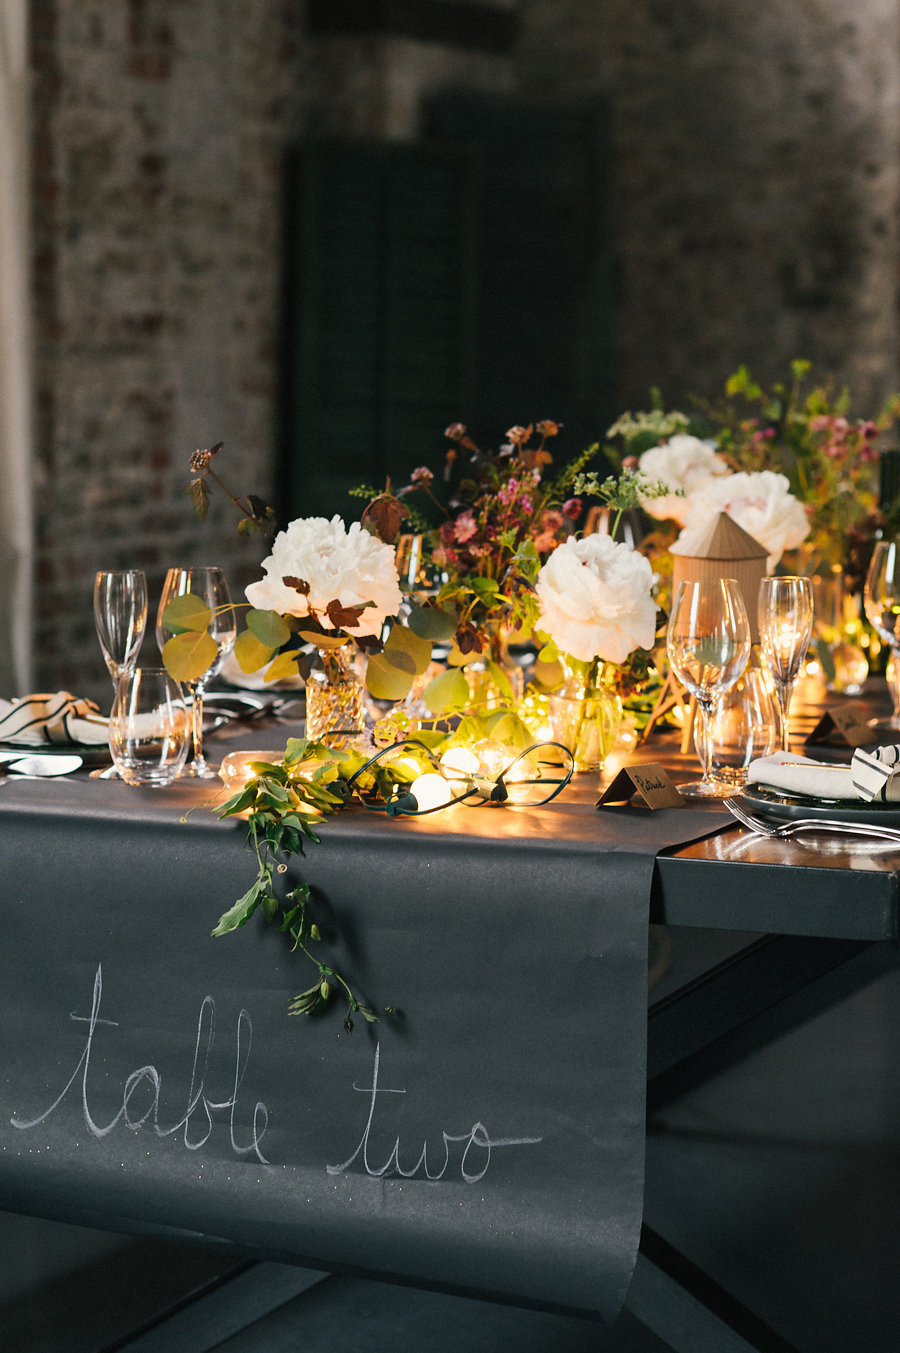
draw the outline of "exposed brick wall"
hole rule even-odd
[[[233,487],[271,493],[277,398],[281,159],[285,142],[297,134],[304,110],[298,8],[291,0],[127,0],[38,0],[33,4],[35,268],[37,330],[37,648],[39,683],[109,696],[94,633],[91,604],[93,572],[99,568],[144,567],[154,605],[166,566],[176,563],[220,562],[237,587],[245,570],[255,571],[261,549],[236,537],[233,508],[221,500],[201,528],[182,493],[190,450],[224,438]],[[157,660],[152,635],[144,650],[145,660]]]

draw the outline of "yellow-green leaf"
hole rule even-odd
[[[290,652],[277,655],[265,672],[264,679],[266,683],[293,678],[299,675],[295,652]]]
[[[347,637],[337,637],[333,635],[310,631],[298,630],[298,636],[306,642],[312,644],[321,649],[330,649],[337,648],[349,642]]]
[[[179,634],[206,630],[212,617],[212,611],[201,599],[189,592],[173,599],[162,615],[162,625],[173,634]]]
[[[449,708],[463,708],[469,700],[468,684],[462,672],[455,668],[449,668],[429,683],[424,692],[424,700],[429,710],[436,715]]]
[[[261,643],[257,636],[248,629],[239,634],[235,643],[234,651],[235,659],[243,672],[250,673],[258,670],[271,660],[274,655],[274,648]]]
[[[175,680],[188,683],[199,680],[215,660],[218,654],[218,647],[214,639],[205,630],[179,633],[168,640],[164,646],[162,654],[164,666]]]
[[[465,654],[461,652],[455,642],[451,646],[446,659],[447,665],[451,667],[462,667],[482,658],[482,654],[475,650]]]
[[[455,613],[433,606],[419,606],[412,609],[409,618],[409,627],[417,636],[430,641],[445,641],[451,639],[457,628],[457,617]]]
[[[396,701],[404,698],[410,691],[416,670],[414,660],[405,651],[386,651],[371,655],[367,664],[366,685],[373,697],[380,700]]]
[[[273,650],[280,648],[290,637],[291,631],[285,621],[277,612],[270,610],[251,609],[247,615],[247,626],[263,646]]]
[[[415,673],[421,676],[427,669],[431,660],[431,641],[419,636],[409,628],[401,624],[395,624],[391,630],[385,645],[385,652],[392,654],[403,653],[413,660]]]

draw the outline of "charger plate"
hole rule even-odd
[[[900,802],[885,803],[878,801],[867,803],[842,799],[829,799],[791,794],[779,789],[755,784],[745,786],[735,797],[748,812],[770,821],[781,822],[806,818],[865,823],[880,823],[885,825],[900,826]]]
[[[54,744],[7,740],[0,743],[0,755],[5,760],[12,759],[12,755],[21,756],[33,755],[56,756],[76,755],[81,757],[85,767],[96,767],[112,764],[108,743],[84,744],[75,742]]]

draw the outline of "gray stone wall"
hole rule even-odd
[[[227,569],[235,590],[255,571],[261,550],[234,535],[234,512],[221,499],[201,528],[181,492],[191,449],[225,439],[224,471],[237,487],[268,495],[274,487],[278,407],[283,151],[306,128],[331,135],[415,138],[423,94],[450,85],[506,91],[553,103],[604,97],[611,111],[613,245],[617,280],[614,384],[619,408],[642,406],[653,384],[676,404],[690,391],[710,396],[743,360],[764,380],[779,375],[793,356],[806,356],[851,382],[861,412],[899,383],[896,282],[900,69],[895,0],[606,0],[501,0],[520,20],[520,38],[511,52],[477,51],[402,35],[312,34],[301,0],[32,0],[38,669],[40,685],[109,695],[93,631],[90,590],[96,568],[142,566],[149,574],[154,605],[166,565],[216,561]]]

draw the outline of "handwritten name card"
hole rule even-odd
[[[596,808],[606,807],[628,802],[636,795],[649,810],[684,807],[684,800],[666,770],[659,763],[644,763],[625,767],[621,770],[597,801]]]
[[[835,735],[854,748],[874,742],[873,732],[869,724],[869,714],[865,708],[856,703],[829,706],[806,740],[807,744],[823,743],[831,740]]]

